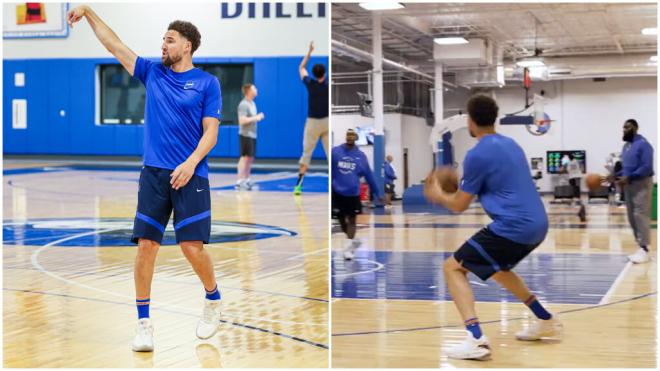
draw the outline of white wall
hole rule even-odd
[[[433,166],[433,157],[431,146],[427,143],[432,128],[427,126],[424,119],[408,115],[394,114],[384,114],[385,154],[393,156],[393,163],[398,178],[395,182],[397,195],[401,195],[404,190],[403,148],[408,148],[409,185],[418,183],[426,176]],[[373,119],[357,115],[342,115],[332,114],[331,125],[332,146],[336,146],[345,142],[345,133],[348,128],[373,125]],[[361,146],[360,148],[366,155],[373,168],[373,146]]]
[[[541,157],[545,159],[547,150],[587,150],[587,172],[605,173],[604,163],[607,155],[612,152],[620,152],[623,145],[622,136],[623,122],[630,117],[636,119],[640,126],[639,132],[653,145],[657,159],[658,152],[657,139],[658,132],[657,97],[657,78],[641,77],[639,78],[610,78],[603,82],[594,82],[590,79],[568,80],[533,84],[533,91],[537,93],[544,88],[546,93],[545,111],[554,121],[548,134],[541,136],[533,136],[522,126],[498,125],[497,130],[504,135],[510,136],[518,142],[524,150],[528,158]],[[495,91],[501,114],[518,111],[524,107],[524,97],[522,89],[518,87],[506,87]],[[462,163],[465,151],[475,145],[474,139],[470,138],[466,130],[455,133],[453,143],[456,149],[456,158]],[[552,191],[558,180],[556,176],[547,175],[544,170],[544,177],[539,183],[542,191]]]
[[[283,7],[285,14],[294,14],[291,18],[248,18],[246,9],[239,18],[221,19],[221,4],[214,2],[178,2],[176,3],[91,3],[91,7],[117,34],[128,47],[141,56],[156,57],[160,56],[160,47],[169,22],[177,19],[189,21],[197,26],[202,36],[201,45],[194,57],[229,56],[233,57],[280,56],[298,56],[306,54],[310,40],[316,41],[314,55],[328,56],[328,42],[330,6],[326,4],[326,13],[324,18],[318,18],[317,3],[305,3],[303,9],[306,14],[312,14],[313,18],[296,18],[296,3],[285,3]],[[4,39],[3,58],[8,59],[37,58],[73,58],[112,57],[97,40],[85,19],[75,24],[67,38],[37,39]],[[274,3],[271,3],[271,17],[275,14]],[[257,4],[257,15],[261,14],[261,4]],[[81,4],[70,3],[70,10]],[[11,6],[16,4],[4,4],[3,7]],[[232,11],[235,4],[230,4]],[[247,2],[242,7],[247,8]]]
[[[418,117],[406,115],[402,115],[402,147],[408,149],[408,158],[409,186],[420,183],[428,174],[432,169],[434,165],[434,158],[431,145],[428,143],[432,128],[426,124],[426,120]],[[403,164],[397,168],[401,168],[400,172],[400,178],[403,179]]]

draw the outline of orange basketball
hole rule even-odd
[[[588,189],[592,191],[596,190],[597,189],[601,186],[601,179],[602,179],[601,175],[593,173],[587,175],[585,181]]]
[[[453,193],[457,192],[458,188],[458,179],[457,175],[455,171],[449,167],[442,167],[434,171],[433,175],[444,192],[449,193]]]

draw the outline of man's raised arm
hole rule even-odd
[[[83,5],[68,11],[67,20],[69,24],[73,29],[73,24],[79,21],[84,17],[86,17],[96,36],[109,52],[114,55],[131,76],[133,75],[137,58],[137,55],[124,44],[114,32],[101,19],[89,6]]]

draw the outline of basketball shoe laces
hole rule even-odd
[[[213,324],[214,320],[214,318],[217,314],[215,310],[215,305],[211,304],[207,304],[204,308],[203,315],[203,321],[206,323]]]

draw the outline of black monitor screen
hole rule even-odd
[[[586,173],[586,151],[582,150],[570,150],[566,151],[560,150],[562,151],[547,151],[547,173],[552,174],[562,174],[567,173],[567,167],[571,155],[577,160],[580,166],[582,173]]]

